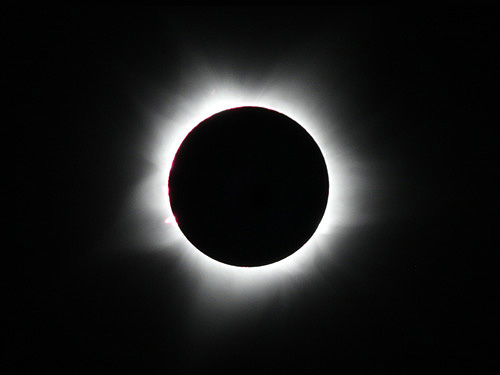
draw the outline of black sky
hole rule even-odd
[[[497,115],[499,87],[498,11],[493,8],[414,9],[370,8],[114,8],[12,9],[3,12],[6,108],[8,117],[3,129],[14,129],[15,144],[12,150],[8,134],[4,146],[14,165],[14,177],[6,175],[16,209],[12,217],[14,241],[3,249],[20,261],[7,274],[7,305],[14,318],[6,321],[6,358],[2,364],[16,373],[121,371],[182,373],[188,369],[234,373],[240,370],[302,369],[308,373],[354,369],[387,369],[402,373],[496,366],[488,341],[493,331],[493,302],[498,296],[490,266],[496,251],[492,238],[497,225]],[[144,246],[126,250],[114,244],[123,210],[136,186],[153,170],[145,152],[153,141],[150,113],[168,113],[180,87],[195,86],[201,72],[247,85],[260,76],[265,83],[294,72],[288,79],[305,83],[334,114],[339,142],[380,182],[360,198],[360,207],[373,219],[349,231],[342,240],[337,264],[320,267],[322,281],[307,286],[297,285],[297,292],[286,307],[271,304],[241,324],[210,334],[210,321],[200,340],[188,336],[186,309],[191,299],[179,260]]]

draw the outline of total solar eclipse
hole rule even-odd
[[[206,255],[220,262],[231,265],[249,267],[271,264],[287,257],[297,251],[312,237],[323,217],[328,199],[329,181],[325,160],[317,144],[302,126],[282,113],[261,107],[240,107],[219,112],[204,120],[189,133],[177,151],[170,172],[168,184],[170,205],[180,230],[195,247]]]

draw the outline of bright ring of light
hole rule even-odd
[[[286,293],[296,281],[312,279],[317,264],[328,264],[334,255],[334,238],[352,222],[356,212],[352,204],[355,185],[349,181],[344,149],[335,138],[335,124],[318,107],[309,93],[301,93],[301,88],[297,86],[295,93],[283,87],[276,87],[265,91],[239,87],[232,84],[216,84],[208,81],[207,87],[194,90],[188,99],[184,97],[171,104],[174,109],[168,116],[158,119],[153,159],[156,170],[142,185],[139,198],[151,216],[163,222],[163,229],[159,229],[148,238],[149,243],[168,249],[169,255],[177,259],[191,291],[199,296],[192,300],[196,305],[209,303],[212,308],[241,307],[252,301],[262,300],[275,293]],[[242,268],[221,263],[203,254],[188,241],[176,225],[168,201],[167,182],[171,166],[177,150],[188,133],[203,120],[219,111],[242,106],[255,106],[268,108],[282,113],[299,123],[313,137],[320,148],[326,161],[330,183],[328,202],[323,219],[312,238],[300,249],[290,256],[278,262],[259,267]]]

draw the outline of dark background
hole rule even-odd
[[[3,12],[3,71],[7,121],[3,122],[8,169],[15,169],[4,178],[13,191],[5,200],[16,209],[7,221],[15,223],[3,252],[17,259],[4,275],[6,309],[13,317],[5,320],[3,366],[15,373],[125,371],[136,373],[168,372],[181,373],[191,368],[216,372],[298,370],[309,373],[351,369],[383,369],[403,373],[496,366],[490,341],[494,331],[494,302],[498,297],[491,269],[498,265],[493,239],[497,224],[497,110],[499,89],[498,12],[495,8],[410,9],[374,8],[185,8],[8,9]],[[380,167],[370,173],[389,177],[378,192],[363,197],[364,207],[377,219],[351,230],[342,243],[337,265],[323,269],[322,282],[300,295],[284,310],[271,305],[248,323],[214,336],[184,344],[185,306],[190,300],[175,259],[144,248],[127,251],[108,244],[116,232],[111,231],[133,189],[152,169],[141,151],[152,137],[144,107],[162,112],[163,99],[184,83],[186,61],[240,73],[271,79],[269,67],[284,56],[296,56],[287,64],[300,76],[301,66],[319,65],[316,83],[324,103],[332,102],[339,122],[337,128],[352,155]]]

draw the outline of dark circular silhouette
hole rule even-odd
[[[195,247],[213,259],[228,264],[240,266],[260,266],[278,261],[294,253],[310,239],[322,219],[328,199],[329,182],[325,161],[319,148],[311,136],[298,123],[281,113],[260,107],[240,107],[220,112],[204,120],[187,135],[176,154],[169,177],[169,198],[174,215],[182,232]]]

